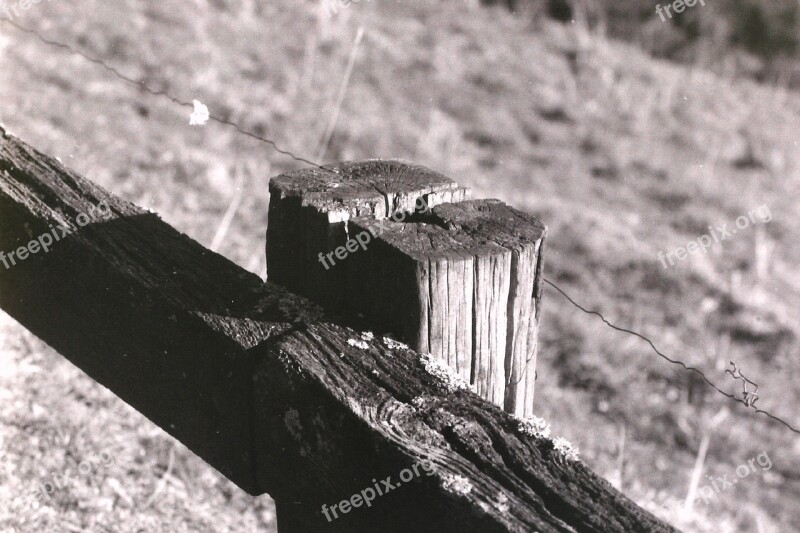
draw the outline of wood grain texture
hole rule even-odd
[[[11,250],[106,200],[112,216],[74,231],[51,248],[7,269],[0,266],[0,307],[251,494],[269,492],[277,502],[281,532],[480,532],[672,531],[623,496],[581,463],[564,460],[550,440],[534,438],[520,431],[519,422],[471,392],[453,388],[416,353],[393,342],[354,331],[325,319],[309,301],[261,280],[174,230],[158,217],[116,198],[0,129],[0,251]],[[322,516],[321,505],[333,505],[372,485],[372,480],[397,475],[423,458],[435,464],[434,475],[419,477],[377,498],[372,506],[353,509],[330,523]]]
[[[480,243],[492,243],[510,252],[510,271],[507,298],[504,285],[489,293],[493,295],[503,295],[498,306],[506,303],[506,330],[504,350],[504,373],[505,377],[504,406],[507,411],[522,416],[533,415],[533,400],[536,376],[536,366],[538,327],[541,304],[543,256],[547,228],[535,217],[512,208],[498,201],[489,200],[440,205],[433,209],[432,217],[439,225],[451,231],[460,231],[472,237],[471,248]],[[497,271],[495,265],[488,265],[489,272]],[[477,278],[483,273],[476,273]]]
[[[362,317],[356,324],[399,337],[413,348],[440,358],[484,397],[520,417],[533,414],[542,263],[545,227],[534,217],[515,210],[496,200],[467,202],[457,185],[446,177],[419,166],[395,161],[367,161],[359,163],[342,163],[329,173],[317,168],[298,171],[271,179],[270,227],[267,233],[269,278],[315,300],[337,315]],[[345,251],[340,258],[330,253],[363,235],[362,247]]]
[[[328,172],[315,167],[287,173],[270,179],[270,203],[267,233],[267,263],[269,279],[293,291],[322,303],[331,311],[341,310],[346,272],[338,259],[332,268],[326,269],[319,260],[319,253],[325,254],[344,244],[348,237],[348,221],[355,217],[385,218],[397,212],[413,211],[417,199],[423,199],[429,206],[466,199],[470,193],[445,176],[422,167],[395,160],[369,160],[358,162],[346,162],[330,167]]]
[[[475,200],[436,206],[429,213],[416,215],[403,222],[376,222],[368,217],[352,219],[351,233],[368,231],[377,236],[368,249],[348,257],[350,307],[370,316],[369,325],[399,336],[417,350],[430,353],[443,360],[483,397],[519,416],[533,415],[533,404],[543,248],[546,229],[536,218],[516,210],[496,200]]]

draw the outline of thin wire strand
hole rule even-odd
[[[193,107],[193,103],[183,101],[169,93],[165,91],[152,89],[143,81],[138,81],[129,77],[102,61],[68,45],[44,37],[34,30],[21,25],[5,17],[0,17],[0,21],[10,24],[18,30],[31,35],[47,45],[63,49],[103,68],[121,80],[138,87],[152,95],[166,98],[176,104],[186,107]],[[556,290],[573,305],[585,313],[598,316],[609,328],[640,338],[648,343],[656,354],[672,364],[680,366],[686,370],[697,374],[711,387],[724,396],[735,401],[746,405],[745,401],[721,389],[708,378],[701,370],[669,357],[661,352],[649,338],[637,332],[617,326],[608,321],[603,315],[596,311],[588,310],[573,300],[570,296],[554,283],[544,277],[544,282]],[[325,167],[279,147],[275,141],[244,129],[236,123],[210,114],[209,119],[221,124],[231,127],[239,133],[271,146],[277,152],[330,173],[337,173],[336,171]],[[782,424],[795,433],[800,434],[800,431],[784,420],[764,410],[753,407],[756,413],[763,414]]]
[[[549,285],[557,291],[574,306],[587,314],[594,315],[598,317],[609,327],[613,329],[639,338],[648,343],[655,353],[670,363],[683,367],[687,371],[693,372],[702,377],[705,382],[721,394],[740,403],[746,404],[744,400],[738,398],[734,395],[726,392],[721,389],[715,384],[700,370],[694,367],[687,365],[681,361],[672,359],[660,351],[649,338],[637,332],[621,327],[615,325],[608,321],[600,312],[587,309],[579,304],[563,290],[545,277],[543,281]],[[755,412],[763,414],[781,423],[794,432],[800,434],[800,431],[784,420],[762,409],[754,409]]]
[[[193,103],[184,101],[163,90],[157,90],[150,87],[142,80],[138,81],[122,73],[114,67],[110,66],[100,59],[89,55],[69,45],[46,38],[34,30],[21,25],[6,17],[0,17],[0,21],[8,23],[18,30],[33,36],[45,44],[62,49],[79,56],[92,63],[100,66],[116,77],[127,83],[138,87],[151,95],[166,98],[174,103],[184,107],[193,107]],[[234,128],[239,133],[261,142],[271,145],[274,150],[299,162],[305,163],[328,172],[334,171],[302,157],[297,156],[291,152],[282,148],[274,141],[246,130],[230,120],[209,114],[209,120]]]

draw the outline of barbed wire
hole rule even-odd
[[[6,17],[0,17],[0,21],[8,23],[18,30],[31,35],[48,45],[66,50],[71,53],[79,56],[94,64],[98,65],[122,81],[135,86],[154,96],[167,98],[174,103],[184,107],[193,107],[193,103],[184,101],[164,90],[157,90],[150,87],[143,81],[132,78],[122,73],[114,67],[107,64],[101,59],[91,56],[67,44],[46,38],[34,30],[21,25]],[[282,148],[273,140],[244,129],[237,124],[227,119],[209,114],[209,119],[213,121],[233,128],[239,133],[271,146],[277,152],[290,157],[296,161],[308,164],[328,172],[334,171],[295,154],[288,150]]]
[[[597,316],[610,328],[639,338],[647,342],[655,353],[672,364],[680,366],[687,371],[699,375],[705,383],[722,395],[749,408],[752,407],[756,413],[765,415],[774,420],[781,423],[794,433],[800,434],[800,430],[796,429],[788,422],[766,411],[755,407],[752,397],[745,393],[745,398],[741,399],[723,390],[708,378],[704,372],[679,360],[673,359],[661,352],[649,338],[642,334],[629,329],[617,326],[607,320],[600,312],[587,309],[579,304],[562,289],[550,280],[543,278],[545,282],[557,291],[574,306],[584,313]],[[184,107],[193,107],[193,103],[184,101],[164,90],[157,90],[150,87],[143,81],[138,81],[122,73],[102,60],[92,56],[67,44],[49,39],[41,35],[36,31],[21,25],[5,17],[0,17],[0,22],[6,22],[18,30],[31,35],[47,45],[59,48],[81,57],[92,63],[100,66],[116,77],[127,83],[138,87],[154,96],[167,98],[174,103]],[[277,152],[330,173],[337,173],[336,171],[297,155],[288,150],[282,148],[273,140],[244,129],[235,122],[209,114],[209,120],[231,127],[239,133],[258,141],[269,145]],[[732,373],[734,379],[738,377]]]
[[[729,364],[734,368],[724,371],[728,374],[735,380],[741,380],[743,387],[743,401],[747,407],[754,406],[759,397],[758,393],[759,385],[746,377],[732,360]],[[747,391],[747,385],[749,384],[753,385],[756,389],[753,391]]]
[[[655,353],[670,363],[683,367],[687,371],[692,372],[698,375],[711,387],[721,394],[731,399],[748,407],[752,407],[756,413],[761,413],[781,423],[795,433],[800,434],[800,431],[784,420],[764,410],[756,408],[752,403],[748,403],[748,395],[743,400],[721,389],[707,377],[705,373],[696,367],[690,366],[679,360],[673,359],[661,352],[655,345],[652,340],[642,334],[632,330],[618,326],[610,322],[598,311],[587,309],[579,304],[562,289],[554,283],[544,277],[545,282],[557,291],[574,306],[585,313],[599,317],[607,326],[613,329],[639,338],[647,342]]]

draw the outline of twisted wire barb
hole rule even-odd
[[[795,433],[800,434],[800,431],[784,420],[764,410],[756,408],[752,403],[748,403],[748,395],[743,399],[739,399],[734,395],[726,392],[721,389],[708,378],[705,373],[695,367],[687,365],[682,361],[673,359],[661,352],[649,338],[637,332],[621,327],[615,325],[608,321],[600,312],[584,308],[568,295],[565,291],[549,280],[544,278],[545,282],[557,291],[574,306],[587,314],[594,315],[598,317],[609,327],[613,329],[639,338],[647,342],[655,353],[667,361],[675,365],[681,366],[686,370],[694,373],[698,375],[711,387],[724,396],[748,407],[752,407],[756,413],[763,414],[781,423]]]
[[[729,374],[736,380],[742,380],[743,392],[744,397],[742,401],[749,407],[754,406],[759,397],[758,393],[759,385],[744,376],[742,372],[738,369],[736,364],[732,361],[730,361],[730,365],[734,368],[726,370],[725,374]],[[755,391],[747,391],[747,385],[749,383],[755,387]]]

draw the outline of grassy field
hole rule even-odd
[[[531,19],[468,2],[363,1],[343,8],[330,19],[318,2],[258,2],[251,0],[140,1],[57,0],[33,5],[14,20],[106,62],[129,77],[185,100],[200,99],[211,111],[308,159],[317,157],[359,26],[365,31],[325,160],[401,157],[431,167],[473,188],[475,197],[496,197],[539,216],[550,228],[545,274],[586,307],[600,310],[611,321],[647,334],[666,354],[700,367],[728,392],[741,389],[724,371],[731,359],[761,385],[758,405],[800,426],[798,411],[800,272],[800,94],[650,57],[634,45],[613,41],[576,24]],[[781,425],[728,400],[654,354],[645,342],[612,330],[545,289],[537,405],[555,431],[580,447],[582,459],[633,499],[685,531],[791,532],[800,519],[800,439]],[[0,313],[0,531],[275,531],[274,508],[269,497],[249,498],[187,450]],[[211,245],[238,181],[246,194],[218,251],[244,267],[263,276],[268,177],[302,165],[223,125],[189,126],[189,110],[122,81],[103,68],[0,23],[0,121],[13,133],[120,196],[158,212],[168,222],[205,245]],[[732,478],[738,466],[766,451],[773,464],[685,513],[681,508],[704,434],[709,444],[703,476]],[[771,222],[750,225],[704,254],[693,254],[665,270],[657,254],[671,251],[765,204]],[[39,484],[105,452],[112,458],[38,503],[33,496]]]

